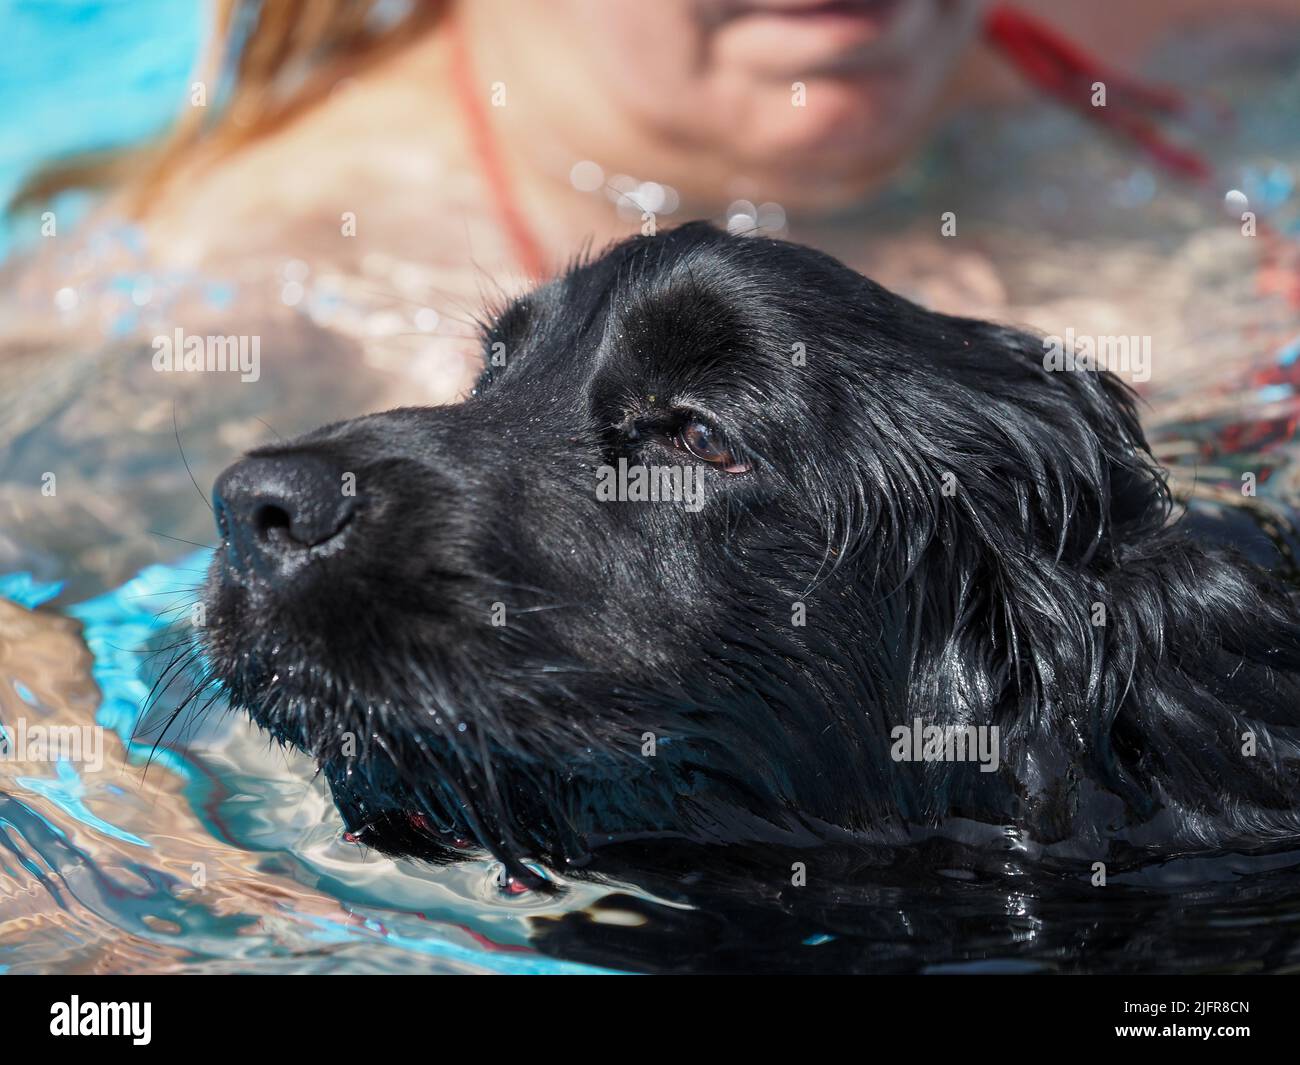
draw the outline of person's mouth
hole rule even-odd
[[[725,18],[719,27],[720,45],[733,54],[743,53],[754,58],[754,64],[769,73],[783,75],[852,73],[889,66],[906,59],[908,51],[921,46],[942,12],[939,0],[737,0],[725,7]]]

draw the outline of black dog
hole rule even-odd
[[[1300,838],[1300,626],[1287,590],[1263,569],[1190,536],[1149,456],[1128,390],[1105,372],[1046,370],[1042,343],[1013,329],[926,312],[811,249],[694,226],[623,243],[509,306],[485,332],[486,373],[466,403],[361,417],[255,453],[224,472],[214,493],[223,545],[210,572],[206,656],[231,699],[276,736],[319,759],[348,827],[381,850],[441,859],[481,847],[531,883],[525,860],[579,868],[612,844],[900,842],[960,825],[975,839],[983,826],[1077,858],[1266,846]]]

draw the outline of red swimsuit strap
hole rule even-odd
[[[480,89],[475,82],[468,46],[457,18],[449,12],[446,28],[450,46],[450,76],[453,90],[466,125],[469,141],[499,224],[511,247],[515,260],[533,282],[546,278],[545,256],[540,243],[520,211],[507,168],[492,130]]]
[[[1199,155],[1173,144],[1160,133],[1150,114],[1181,118],[1189,113],[1189,105],[1182,95],[1170,89],[1144,84],[1107,66],[1042,21],[1007,4],[997,4],[988,12],[984,25],[985,36],[1030,82],[1092,121],[1108,127],[1137,143],[1165,168],[1188,179],[1204,182],[1210,178],[1210,168]],[[1106,86],[1106,106],[1092,106],[1092,86],[1099,81]]]

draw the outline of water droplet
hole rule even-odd
[[[594,192],[603,186],[605,178],[603,169],[595,162],[588,160],[583,160],[574,164],[570,172],[570,181],[573,187],[579,191],[586,192]]]

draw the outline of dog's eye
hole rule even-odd
[[[674,438],[674,444],[700,460],[719,467],[729,473],[742,473],[748,471],[750,465],[737,461],[722,434],[714,427],[700,420],[691,420],[682,426]]]

